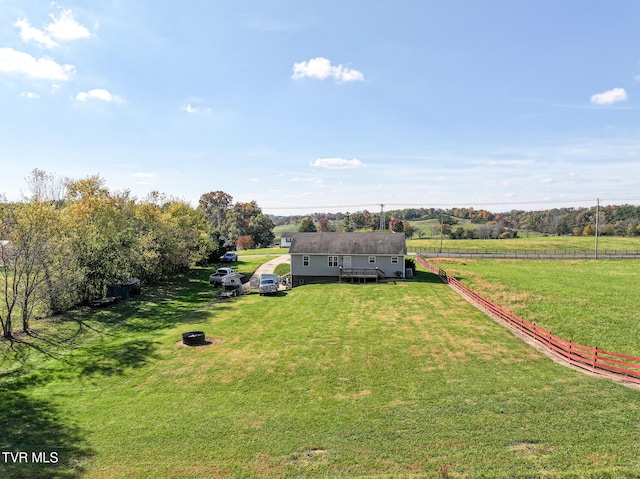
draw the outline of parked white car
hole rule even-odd
[[[235,273],[233,269],[229,267],[222,267],[217,269],[214,273],[210,275],[209,280],[210,284],[214,285],[218,285],[222,284],[223,278],[227,275]]]
[[[278,293],[279,279],[278,275],[274,274],[263,274],[260,276],[259,289],[259,295],[270,294],[274,294]]]

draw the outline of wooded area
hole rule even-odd
[[[232,197],[222,192],[204,194],[197,209],[185,201],[154,192],[141,200],[131,196],[128,191],[112,192],[106,187],[103,179],[98,176],[77,180],[57,178],[36,168],[27,179],[29,193],[19,202],[0,201],[0,322],[3,338],[11,339],[16,328],[28,334],[31,319],[59,313],[103,296],[107,286],[138,278],[144,283],[156,283],[183,272],[195,265],[217,261],[220,255],[242,235],[252,235],[256,245],[271,243],[273,224],[254,202],[232,204]],[[208,204],[206,198],[224,199],[224,203]]]

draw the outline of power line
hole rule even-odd
[[[263,210],[302,210],[314,210],[325,209],[330,210],[356,208],[363,208],[379,206],[404,207],[461,207],[459,203],[434,203],[426,201],[421,203],[386,203],[382,206],[380,203],[323,205],[281,206],[264,206],[260,208]],[[588,203],[594,203],[598,200],[594,198],[577,198],[573,199],[553,200],[541,200],[489,202],[476,202],[483,206],[508,206],[513,205],[548,204]],[[600,197],[599,201],[635,201],[640,202],[640,198],[636,197]]]

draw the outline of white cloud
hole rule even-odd
[[[321,179],[310,177],[294,177],[289,180],[292,182],[312,182],[318,184],[324,183],[322,179]]]
[[[13,25],[20,29],[20,37],[25,42],[32,42],[44,48],[53,48],[60,45],[53,39],[61,41],[70,41],[90,37],[91,35],[88,29],[75,20],[72,10],[68,9],[61,11],[59,19],[54,14],[50,15],[52,22],[44,26],[42,30],[32,26],[28,20],[24,19],[20,19]]]
[[[186,113],[191,113],[193,114],[198,112],[200,108],[196,107],[192,107],[189,103],[181,108],[182,110],[188,112]]]
[[[624,88],[615,88],[610,90],[600,93],[592,95],[590,99],[591,103],[597,105],[608,105],[627,100],[627,94]]]
[[[122,101],[119,97],[111,94],[108,90],[104,89],[94,89],[87,92],[81,92],[77,94],[76,99],[83,102],[90,100],[98,100],[108,102],[112,102],[121,103]]]
[[[199,106],[192,106],[191,104],[187,104],[183,106],[180,109],[186,112],[191,114],[204,113],[210,113],[212,109]]]
[[[59,40],[74,40],[91,37],[91,35],[88,29],[76,21],[71,10],[67,9],[62,11],[58,19],[54,15],[50,15],[53,20],[54,21],[45,27],[50,36]]]
[[[36,93],[32,92],[23,92],[19,95],[22,97],[30,99],[39,99],[40,97],[40,95]]]
[[[294,62],[292,79],[315,78],[322,80],[329,78],[333,78],[338,83],[353,81],[360,81],[364,80],[363,74],[356,70],[350,69],[341,65],[333,66],[328,59],[321,57],[317,57],[310,60],[297,63]]]
[[[24,19],[20,19],[13,25],[20,28],[20,37],[25,42],[33,42],[44,48],[52,48],[59,45],[53,40],[43,31],[31,26],[28,20]]]
[[[67,81],[70,80],[70,74],[74,72],[74,66],[70,65],[60,65],[56,61],[49,57],[44,57],[37,59],[26,53],[17,51],[12,48],[4,47],[0,49],[0,72],[24,74],[33,78]]]
[[[355,158],[351,160],[340,158],[319,158],[309,164],[312,166],[333,169],[341,169],[358,168],[363,166],[362,162]]]

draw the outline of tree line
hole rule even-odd
[[[103,296],[107,285],[121,283],[135,277],[148,284],[160,282],[182,273],[195,265],[214,262],[228,249],[233,248],[240,237],[246,234],[256,245],[271,244],[273,224],[254,202],[233,204],[231,196],[221,191],[202,195],[199,206],[194,208],[186,201],[155,192],[142,199],[135,198],[127,191],[109,191],[100,175],[80,179],[61,179],[36,168],[26,180],[28,191],[20,201],[10,202],[0,196],[0,323],[3,338],[10,339],[18,328],[29,334],[32,319],[60,313]],[[225,197],[226,203],[210,208],[205,200],[210,197]]]
[[[442,227],[443,234],[453,239],[493,239],[518,236],[518,232],[528,231],[551,235],[593,236],[596,232],[596,215],[599,235],[624,236],[640,236],[640,206],[624,204],[595,207],[559,208],[531,211],[518,210],[496,213],[485,209],[463,208],[409,208],[384,212],[386,229],[394,231],[404,231],[407,236],[423,236],[424,232],[411,226],[410,221],[417,220],[435,220],[438,224],[436,233],[439,234]],[[301,216],[271,216],[275,224],[299,224],[300,231],[308,231],[314,228],[318,231],[334,231],[377,230],[380,226],[380,214],[365,210],[352,213],[317,213]],[[472,228],[454,227],[461,220],[465,220],[478,226]]]

